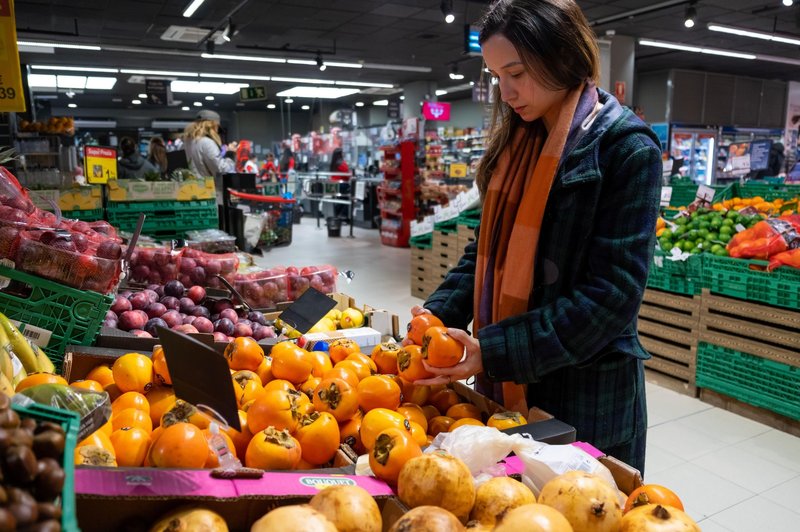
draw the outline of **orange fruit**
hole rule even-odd
[[[295,468],[301,459],[301,444],[285,430],[279,431],[272,426],[255,434],[248,446],[245,455],[245,466],[254,468],[268,470],[289,470]]]
[[[311,375],[313,367],[311,362],[307,356],[309,353],[301,348],[290,342],[281,342],[272,348],[271,354],[272,360],[272,373],[275,378],[280,379],[284,379],[296,385],[305,382]]]
[[[327,371],[333,368],[333,365],[329,356],[327,353],[320,351],[314,351],[310,352],[306,352],[305,355],[306,358],[312,366],[312,376],[316,377],[321,379]]]
[[[149,410],[151,419],[154,427],[160,425],[162,416],[175,405],[177,399],[172,388],[164,386],[157,386],[152,388],[150,392],[145,396],[149,404]]]
[[[356,342],[350,339],[344,338],[335,340],[329,344],[329,348],[328,352],[331,360],[334,365],[346,359],[349,354],[360,352],[360,348]]]
[[[127,408],[112,415],[111,419],[113,431],[117,431],[126,427],[136,427],[145,430],[148,434],[152,432],[153,428],[152,421],[148,412],[147,412],[133,408]]]
[[[359,382],[357,389],[359,406],[365,413],[375,408],[385,408],[396,411],[400,404],[401,398],[401,389],[395,381],[389,377],[382,375],[374,375],[365,378]]]
[[[150,412],[150,405],[146,396],[138,392],[126,392],[112,402],[112,414],[116,414],[128,408],[132,408],[145,411],[148,415]]]
[[[466,417],[457,420],[449,427],[449,431],[452,431],[461,426],[467,425],[480,426],[486,426],[482,422],[478,420],[473,418]]]
[[[172,381],[168,369],[163,349],[160,345],[156,345],[153,351],[152,358],[155,377],[157,383],[163,385],[172,385]]]
[[[240,458],[244,457],[246,449],[253,436],[247,425],[247,417],[246,412],[239,410],[238,413],[241,430],[240,432],[230,427],[225,427],[221,430],[226,433],[230,438],[236,450],[236,455]]]
[[[84,379],[89,380],[93,380],[99,382],[104,389],[107,386],[114,383],[113,373],[111,367],[106,365],[100,365],[90,370]]]
[[[417,345],[422,345],[423,337],[428,328],[435,326],[444,326],[443,322],[438,318],[432,314],[424,313],[413,317],[409,323],[407,329],[407,338]]]
[[[150,445],[150,434],[146,431],[137,427],[124,427],[113,432],[109,438],[113,446],[117,462],[120,467],[142,467]]]
[[[334,369],[339,368],[346,368],[352,370],[358,377],[359,381],[373,374],[369,365],[364,362],[364,361],[356,359],[347,359],[338,363],[334,367]]]
[[[262,347],[251,337],[237,337],[225,347],[224,354],[230,368],[236,370],[244,370],[257,371],[265,355]],[[273,352],[276,346],[281,344],[273,345]]]
[[[378,344],[372,351],[371,356],[377,367],[377,372],[384,374],[391,374],[395,375],[398,373],[397,356],[402,347],[399,344],[392,342]]]
[[[203,468],[208,458],[208,443],[200,428],[188,423],[177,423],[163,429],[160,435],[153,443],[149,454],[153,465],[157,467],[185,468],[196,469]]]
[[[138,353],[127,353],[116,360],[112,367],[114,382],[121,392],[136,391],[143,394],[147,393],[153,385],[153,364],[150,358],[145,355]]]
[[[264,386],[264,390],[267,391],[282,390],[287,391],[296,389],[294,385],[286,380],[280,379],[276,379],[269,382]]]
[[[266,355],[259,365],[256,371],[260,378],[263,386],[265,386],[274,379],[272,372],[272,358]]]
[[[68,385],[67,381],[63,377],[53,374],[41,372],[39,373],[32,373],[20,381],[15,388],[15,392],[19,393],[25,389],[43,384],[57,384]]]
[[[404,403],[395,410],[411,422],[416,423],[422,427],[424,432],[427,432],[428,419],[426,417],[422,407],[412,403]]]
[[[343,380],[355,388],[359,385],[359,378],[357,373],[352,367],[338,366],[326,372],[323,378],[323,380],[335,378]]]
[[[104,392],[103,386],[99,382],[88,379],[80,380],[74,381],[69,385],[76,388],[84,389],[97,392]]]
[[[412,383],[418,380],[427,379],[435,376],[426,370],[422,361],[421,347],[418,345],[407,345],[398,353],[398,363],[399,375],[405,380]]]
[[[212,469],[219,467],[219,457],[211,442],[213,435],[210,429],[204,429],[202,432],[208,443],[208,454],[205,466],[203,467]],[[230,436],[223,431],[222,430],[219,434],[225,442],[232,456],[237,457],[235,446]]]

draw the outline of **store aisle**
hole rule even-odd
[[[649,427],[646,469],[648,482],[663,484],[680,493],[689,514],[699,522],[704,532],[751,532],[755,530],[774,532],[795,532],[800,521],[800,509],[796,504],[796,494],[800,492],[800,439],[670,390],[647,383]],[[381,246],[377,230],[354,229],[355,238],[329,238],[323,220],[318,230],[314,220],[304,219],[302,224],[294,226],[293,243],[288,247],[274,249],[258,259],[258,264],[303,266],[325,264],[354,271],[354,278],[350,284],[341,276],[338,281],[339,290],[352,296],[360,303],[379,305],[400,316],[403,328],[410,307],[421,302],[409,294],[409,250]],[[342,232],[347,235],[349,227],[344,225]]]

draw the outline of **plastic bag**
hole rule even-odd
[[[483,483],[492,477],[505,475],[505,470],[502,466],[498,467],[498,463],[512,453],[516,454],[525,466],[521,481],[538,497],[542,487],[551,479],[570,470],[584,471],[604,478],[613,488],[618,489],[611,473],[603,464],[573,445],[550,445],[526,438],[518,434],[508,435],[494,428],[473,426],[464,426],[448,433],[440,433],[425,451],[426,453],[442,450],[462,460],[468,467],[477,483]]]
[[[60,384],[43,384],[24,389],[12,397],[12,402],[22,406],[27,406],[33,403],[37,403],[78,413],[81,417],[78,440],[82,440],[103,426],[110,418],[112,412],[110,396],[105,392],[96,392]]]
[[[800,247],[800,217],[794,215],[774,219],[770,219],[759,222],[752,227],[735,235],[728,244],[727,249],[731,257],[740,258],[750,258],[766,260],[775,255]]]

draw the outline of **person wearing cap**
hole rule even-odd
[[[217,182],[221,174],[235,172],[234,161],[224,157],[223,145],[219,133],[220,117],[218,113],[210,110],[201,110],[197,115],[195,120],[186,127],[184,133],[184,145],[189,168],[195,175],[202,177],[214,177]],[[219,182],[216,188],[220,188]]]

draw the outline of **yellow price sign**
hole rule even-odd
[[[107,147],[87,146],[84,149],[84,175],[89,183],[106,183],[111,179],[117,179],[117,156],[116,149]]]
[[[0,112],[24,112],[26,108],[21,76],[16,30],[13,0],[0,0]]]
[[[449,169],[449,177],[454,178],[465,178],[467,175],[467,164],[463,163],[451,163]]]

